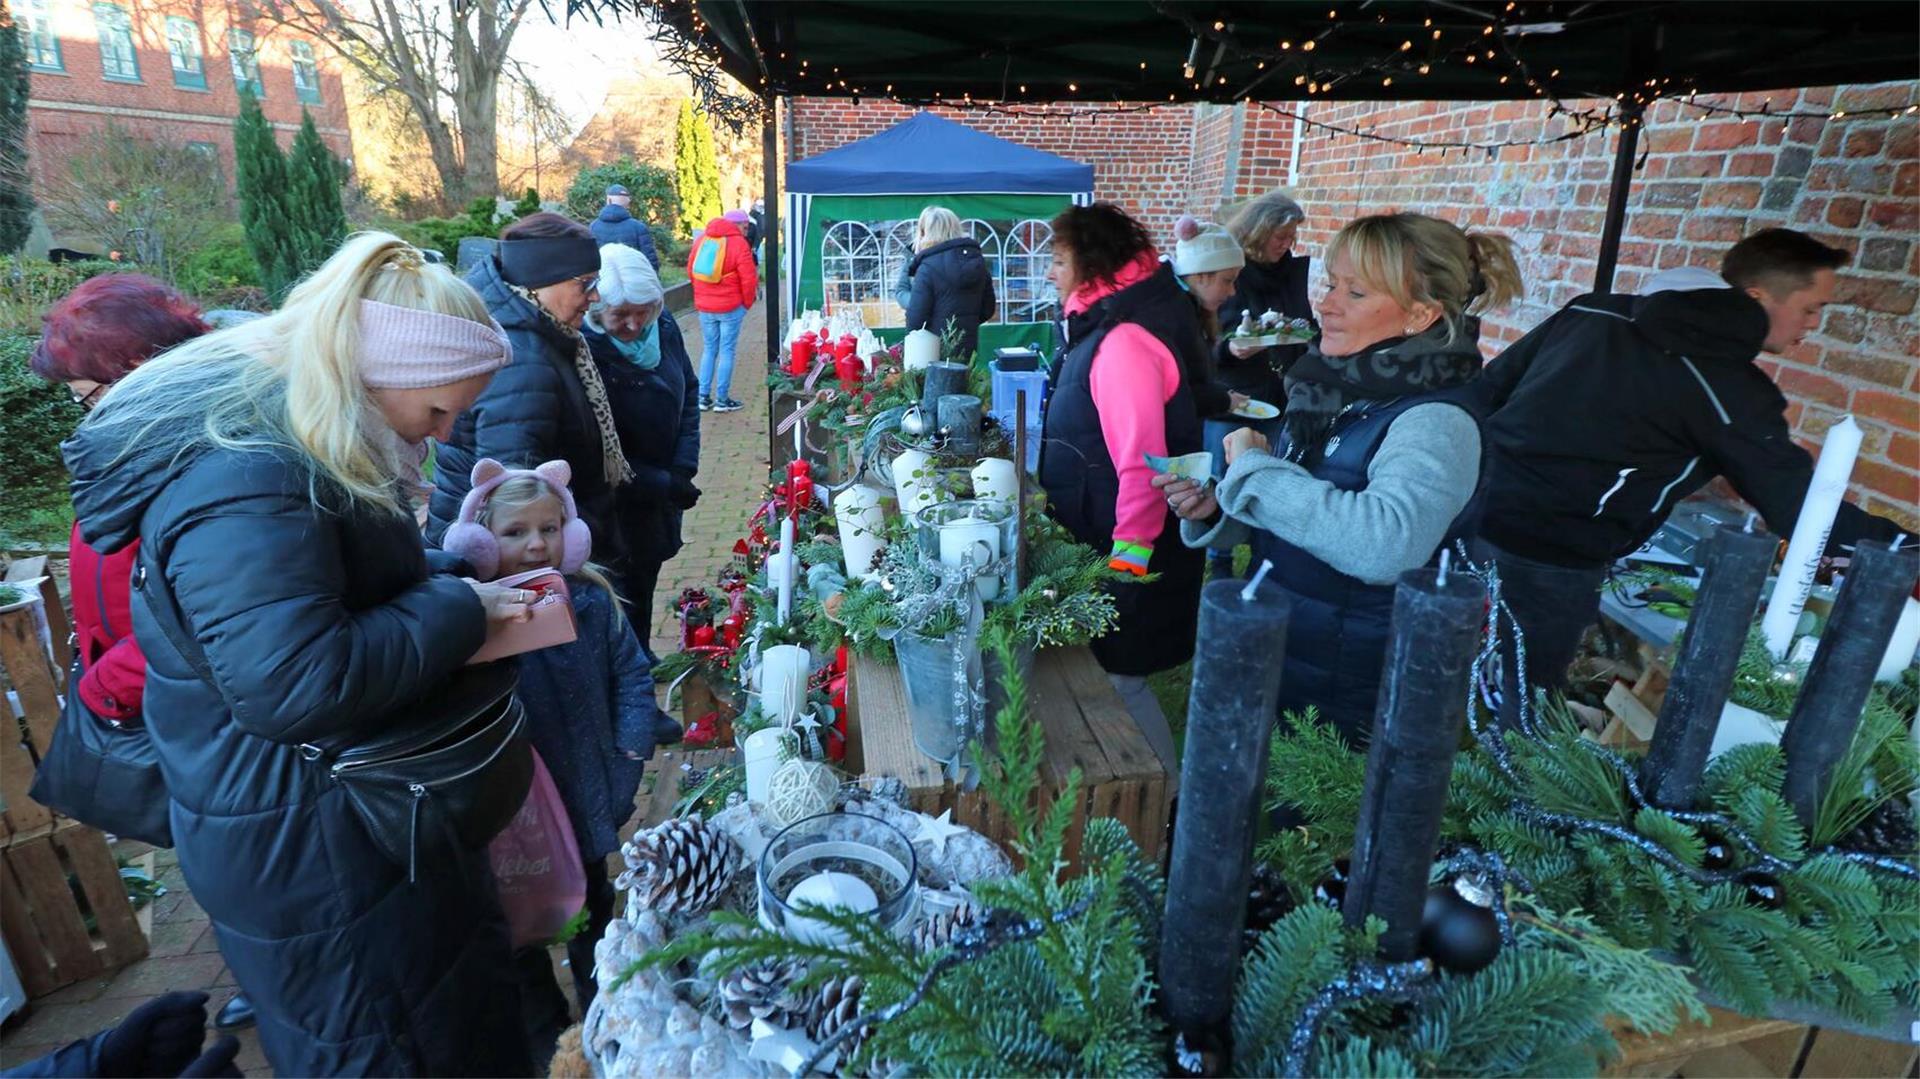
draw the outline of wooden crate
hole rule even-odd
[[[38,997],[75,982],[118,968],[146,956],[149,947],[126,895],[120,872],[100,832],[63,818],[51,832],[0,848],[0,930],[29,997]]]
[[[60,716],[61,669],[55,667],[41,640],[32,611],[24,609],[0,614],[0,671],[4,672],[6,684],[15,693],[24,716],[18,723],[18,736],[0,737],[0,804],[5,805],[0,817],[0,844],[45,837],[56,823],[51,812],[28,797],[37,761],[45,754]],[[10,710],[5,710],[5,719],[15,719]]]
[[[1087,818],[1105,816],[1120,820],[1149,859],[1158,861],[1165,849],[1170,809],[1170,778],[1087,648],[1053,648],[1037,652],[1028,685],[1029,714],[1038,721],[1046,744],[1041,781],[1044,799],[1055,797],[1074,768],[1081,772],[1081,786],[1067,843],[1067,857],[1077,857]],[[849,769],[868,777],[897,777],[907,785],[910,808],[935,815],[951,809],[955,821],[1003,843],[1012,838],[1010,825],[979,790],[965,791],[946,780],[942,767],[914,746],[900,671],[894,664],[852,657],[848,697]]]
[[[731,722],[739,714],[731,699],[715,693],[701,673],[696,671],[687,676],[679,687],[682,724],[688,727],[711,712],[718,718],[715,746],[733,746],[735,738]]]

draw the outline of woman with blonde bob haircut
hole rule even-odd
[[[971,357],[977,350],[979,326],[993,317],[997,309],[991,272],[978,242],[965,232],[962,222],[952,210],[937,205],[925,207],[916,224],[915,254],[905,270],[910,283],[905,326],[908,331],[924,328],[943,336],[951,324],[960,334],[962,356]]]
[[[411,869],[386,853],[321,757],[320,746],[351,744],[431,716],[495,622],[525,617],[527,594],[434,571],[409,508],[426,439],[441,437],[510,356],[509,342],[472,289],[390,234],[355,235],[268,316],[194,339],[142,365],[110,390],[64,448],[81,532],[94,548],[109,552],[140,541],[131,615],[148,658],[144,716],[170,789],[172,830],[187,884],[211,918],[223,957],[256,1007],[262,1047],[279,1075],[527,1074],[530,1063],[509,963],[509,942],[483,850],[449,839]]]
[[[1327,248],[1325,287],[1317,304],[1322,335],[1286,375],[1283,433],[1276,445],[1248,428],[1225,438],[1226,473],[1213,491],[1163,475],[1154,480],[1183,521],[1182,537],[1191,546],[1227,547],[1251,541],[1254,566],[1267,558],[1292,603],[1280,702],[1283,711],[1314,707],[1355,745],[1370,733],[1397,577],[1432,561],[1443,547],[1471,534],[1477,524],[1482,470],[1481,420],[1471,384],[1481,368],[1478,313],[1520,297],[1523,284],[1506,237],[1464,232],[1448,222],[1412,212],[1363,217],[1345,226]]]

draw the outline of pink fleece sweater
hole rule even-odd
[[[1091,396],[1099,414],[1104,438],[1119,480],[1113,540],[1153,547],[1166,525],[1166,503],[1151,486],[1152,470],[1144,463],[1143,454],[1166,455],[1165,406],[1179,388],[1179,368],[1171,352],[1154,335],[1136,324],[1117,325],[1103,338],[1095,354],[1089,374]],[[1157,270],[1158,254],[1150,249],[1112,278],[1089,283],[1076,290],[1064,307],[1069,316],[1085,310],[1101,299],[1146,278]]]

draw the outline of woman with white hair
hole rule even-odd
[[[261,1046],[278,1075],[524,1075],[531,1067],[509,960],[509,939],[484,848],[525,795],[532,763],[495,665],[468,666],[495,623],[526,617],[529,593],[435,572],[407,500],[430,438],[441,438],[513,356],[510,341],[473,289],[393,235],[368,233],[351,238],[271,315],[195,338],[141,365],[113,386],[63,448],[84,541],[103,553],[139,545],[130,609],[147,665],[142,712],[169,789],[171,834],[192,896],[209,914],[222,956],[256,1008]],[[372,740],[449,732],[489,755],[471,771],[406,796],[363,769],[351,785],[329,767]],[[430,779],[417,753],[403,758],[409,779]]]
[[[979,326],[994,316],[996,309],[992,272],[977,241],[967,235],[957,214],[943,207],[930,206],[923,210],[916,224],[916,253],[906,269],[911,282],[905,326],[908,331],[923,328],[944,336],[950,323],[960,331],[963,360],[970,361],[977,349]]]
[[[661,566],[681,548],[681,517],[701,496],[693,481],[699,466],[700,426],[697,379],[677,323],[664,309],[664,291],[650,263],[635,249],[614,243],[600,248],[599,300],[589,311],[582,330],[605,385],[621,445],[634,478],[616,490],[609,565],[621,595],[632,607],[637,622],[649,631],[654,621],[653,596]],[[652,656],[647,631],[639,635]]]

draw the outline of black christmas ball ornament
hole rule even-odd
[[[1724,838],[1711,832],[1703,834],[1704,842],[1701,863],[1703,868],[1710,871],[1724,871],[1733,864],[1734,856],[1732,847]]]
[[[1487,967],[1498,956],[1501,946],[1498,920],[1490,908],[1468,901],[1452,883],[1430,889],[1424,906],[1418,941],[1419,952],[1442,969],[1455,974],[1469,974]]]
[[[1315,885],[1314,894],[1315,899],[1339,909],[1343,903],[1350,870],[1350,861],[1346,857],[1335,860],[1328,875]]]
[[[1750,905],[1764,909],[1779,910],[1785,903],[1784,893],[1779,881],[1771,875],[1760,872],[1752,872],[1740,875],[1737,881],[1745,887],[1744,899]]]

